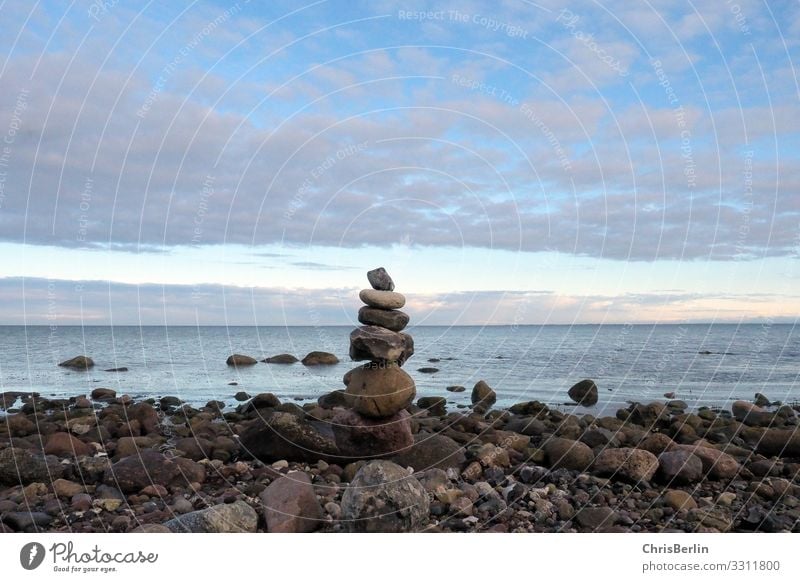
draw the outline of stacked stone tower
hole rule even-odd
[[[366,304],[359,310],[358,321],[363,324],[350,334],[350,358],[355,361],[366,361],[367,363],[349,371],[344,377],[346,403],[349,409],[339,411],[333,419],[336,444],[343,456],[362,458],[389,456],[413,444],[410,415],[404,410],[415,398],[416,388],[413,379],[402,369],[402,365],[415,352],[412,336],[401,332],[409,322],[409,315],[399,310],[405,305],[405,296],[394,291],[394,282],[383,267],[368,272],[367,276],[372,288],[361,290],[359,297]]]

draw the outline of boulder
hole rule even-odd
[[[322,459],[329,459],[337,457],[339,453],[334,440],[332,428],[329,423],[304,420],[291,413],[275,412],[267,418],[254,420],[241,431],[240,442],[243,454],[269,463],[280,460],[314,462]]]
[[[659,466],[659,475],[662,480],[667,483],[682,484],[691,484],[700,481],[703,476],[703,465],[701,459],[692,452],[687,450],[676,450],[662,453],[658,458]]]
[[[340,390],[334,390],[329,393],[321,395],[318,399],[317,402],[320,407],[324,409],[331,409],[335,407],[342,407],[347,405],[347,401],[344,390],[338,389]]]
[[[94,448],[66,432],[56,432],[49,436],[44,447],[44,453],[48,455],[53,455],[61,457],[72,456],[77,457],[90,454],[94,452]]]
[[[390,310],[373,308],[368,306],[363,306],[358,313],[358,321],[365,325],[372,325],[382,327],[397,332],[401,331],[408,325],[410,318],[406,313],[398,310]]]
[[[103,481],[107,484],[118,488],[125,493],[135,493],[148,486],[154,484],[167,486],[179,477],[181,469],[176,459],[169,459],[162,454],[152,450],[145,449],[134,455],[119,460],[105,470]]]
[[[36,424],[29,419],[26,414],[12,414],[5,417],[6,423],[6,427],[10,436],[15,437],[22,437],[33,434],[37,432]],[[0,430],[0,434],[5,431]]]
[[[667,435],[663,433],[653,433],[650,434],[638,444],[638,448],[645,450],[657,456],[666,451],[672,450],[677,444]]]
[[[52,482],[52,487],[53,491],[57,497],[66,498],[70,499],[74,496],[79,494],[84,493],[84,486],[76,482],[64,479],[57,479]]]
[[[394,309],[401,309],[405,304],[405,297],[401,294],[396,292],[390,291],[370,289],[363,289],[359,294],[361,301],[370,307],[389,310]]]
[[[411,430],[410,416],[405,410],[401,410],[389,417],[379,419],[375,419],[363,416],[352,410],[339,409],[331,420],[335,442],[341,455],[349,460],[390,456],[410,447],[415,443]]]
[[[383,291],[394,291],[395,286],[392,279],[383,266],[375,269],[368,271],[367,276],[369,282],[373,289]]]
[[[732,403],[731,407],[732,413],[735,419],[749,426],[768,427],[776,421],[775,414],[764,410],[755,404],[745,401],[740,400]]]
[[[229,366],[235,367],[246,366],[251,366],[256,364],[259,362],[254,358],[246,355],[238,354],[233,354],[227,358],[226,363]]]
[[[471,399],[472,405],[487,409],[494,405],[497,399],[496,392],[483,380],[479,380],[472,389]]]
[[[759,454],[769,457],[800,457],[800,431],[796,429],[780,429],[772,428],[764,431],[761,435],[757,442],[756,449]]]
[[[296,471],[280,477],[271,483],[259,496],[263,509],[268,533],[309,533],[319,528],[323,515],[322,509],[316,495],[308,474]]]
[[[317,351],[312,351],[305,356],[302,360],[302,364],[306,366],[327,365],[333,365],[339,363],[339,359],[333,354],[327,352]]]
[[[419,531],[425,525],[428,518],[430,504],[428,494],[418,480],[401,467],[389,461],[378,460],[369,462],[358,471],[342,496],[341,508],[342,512],[341,522],[347,531],[366,533],[395,533]]]
[[[549,464],[552,468],[561,468],[572,470],[584,471],[591,464],[594,459],[594,455],[591,449],[585,443],[565,438],[556,437],[548,439],[544,444],[542,448]]]
[[[372,418],[384,418],[393,415],[408,406],[416,395],[415,381],[395,363],[371,363],[350,371],[345,396],[348,404],[359,413]]]
[[[429,397],[422,397],[418,399],[416,404],[420,409],[427,410],[430,415],[435,416],[445,416],[447,413],[446,406],[447,402],[445,398],[437,396],[433,396]]]
[[[91,393],[91,398],[95,400],[112,400],[116,398],[117,394],[115,390],[108,388],[94,388]]]
[[[706,476],[712,479],[730,479],[736,477],[741,469],[739,463],[730,455],[714,448],[696,445],[678,445],[674,448],[678,450],[685,450],[694,453],[701,461],[703,465],[703,471]]]
[[[238,500],[233,503],[216,505],[208,508],[184,514],[167,521],[163,525],[172,532],[179,533],[253,533],[257,531],[258,516],[255,510],[244,501]]]
[[[87,370],[91,368],[95,365],[93,360],[89,357],[84,355],[80,355],[57,364],[58,366],[72,369],[77,370]]]
[[[290,354],[279,354],[274,356],[268,357],[262,360],[262,362],[272,364],[290,364],[295,363],[299,361],[296,357]]]
[[[575,402],[584,406],[588,407],[596,405],[598,401],[598,389],[594,381],[590,379],[584,379],[571,387],[568,392],[568,396]]]
[[[688,492],[681,490],[671,489],[664,492],[663,497],[664,504],[676,511],[687,511],[697,508],[697,503]]]
[[[414,342],[410,335],[393,331],[373,325],[364,325],[353,330],[350,335],[350,347],[349,354],[352,360],[357,361],[369,360],[375,362],[396,362],[401,366],[414,352]]]
[[[64,470],[56,457],[48,457],[35,453],[30,450],[17,447],[3,449],[0,453],[0,484],[12,486],[19,485],[24,485],[35,482],[48,483],[55,479],[60,478]]]
[[[607,448],[600,452],[594,461],[592,469],[596,474],[636,483],[644,481],[650,481],[656,472],[659,466],[658,458],[650,452],[641,449],[629,448]]]
[[[446,470],[451,468],[460,470],[466,461],[464,448],[451,438],[440,434],[416,434],[414,438],[414,443],[412,447],[402,452],[391,460],[403,467],[410,467],[417,471],[424,471],[434,468]]]
[[[574,515],[574,520],[584,529],[592,531],[597,531],[612,527],[616,522],[619,516],[611,507],[583,507]]]

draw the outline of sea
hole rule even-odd
[[[800,401],[800,330],[795,324],[634,325],[416,326],[406,330],[415,338],[415,355],[403,366],[416,380],[418,396],[446,396],[450,410],[468,406],[473,385],[483,379],[498,393],[498,407],[535,399],[562,410],[574,409],[566,393],[573,384],[587,377],[597,382],[600,397],[597,406],[576,410],[595,414],[616,410],[630,403],[681,399],[694,409],[701,406],[724,407],[739,399],[752,400],[756,392],[772,400],[791,404]],[[0,391],[38,392],[44,396],[64,397],[90,393],[95,387],[107,387],[136,398],[176,396],[196,407],[217,399],[233,407],[238,390],[253,394],[271,391],[284,401],[309,402],[332,390],[343,388],[342,376],[357,364],[348,357],[349,326],[274,327],[108,326],[0,326]],[[264,364],[238,369],[226,366],[226,358],[235,352],[259,358],[287,352],[299,358],[314,350],[332,352],[341,360],[337,365],[308,367],[299,363],[288,365]],[[59,367],[57,363],[84,353],[97,363],[91,371],[74,371]],[[465,386],[464,392],[448,392],[447,386]],[[126,367],[128,372],[109,372],[105,369]],[[435,373],[420,373],[419,368],[436,368]]]

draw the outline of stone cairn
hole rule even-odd
[[[394,291],[394,282],[383,267],[366,273],[372,288],[360,291],[360,299],[366,304],[358,311],[358,321],[363,324],[350,333],[350,356],[353,361],[368,361],[344,375],[346,409],[339,409],[332,419],[334,436],[341,455],[350,458],[370,458],[394,455],[413,444],[410,416],[405,409],[413,400],[416,394],[415,382],[401,367],[414,352],[413,337],[402,332],[409,322],[409,315],[399,310],[405,305],[405,296]]]

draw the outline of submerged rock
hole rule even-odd
[[[80,355],[57,364],[58,366],[78,370],[87,370],[91,368],[95,365],[94,361],[89,357],[84,355]]]

